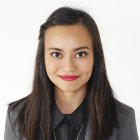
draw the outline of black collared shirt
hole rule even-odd
[[[77,140],[84,140],[86,130],[86,126],[88,118],[88,113],[89,115],[88,109],[88,105],[87,98],[85,97],[81,104],[78,107],[73,113],[69,114],[62,114],[62,113],[58,108],[55,102],[55,99],[54,101],[52,109],[52,126],[51,124],[53,131],[53,135],[56,140],[76,140],[78,136],[80,138]]]

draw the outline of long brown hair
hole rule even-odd
[[[40,30],[39,37],[39,41],[37,53],[36,57],[33,84],[32,92],[28,96],[23,99],[24,103],[19,113],[17,118],[17,122],[19,127],[19,133],[28,140],[52,140],[51,131],[51,102],[54,95],[54,87],[53,83],[49,79],[45,69],[44,52],[44,35],[48,28],[53,26],[60,25],[71,25],[79,23],[83,24],[88,30],[91,35],[93,44],[94,54],[94,66],[92,74],[88,82],[87,93],[89,106],[89,110],[91,121],[92,140],[101,140],[108,137],[111,134],[114,127],[117,127],[117,117],[115,103],[115,99],[113,95],[113,92],[108,79],[107,76],[105,64],[104,53],[103,55],[102,45],[97,25],[91,16],[84,11],[79,9],[76,9],[68,7],[61,7],[53,12],[49,17],[45,23],[41,25]],[[21,102],[20,100],[16,105]]]

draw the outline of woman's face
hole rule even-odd
[[[55,89],[58,89],[59,91],[68,92],[75,92],[79,90],[84,89],[87,87],[87,83],[92,73],[93,66],[94,60],[93,45],[91,37],[87,29],[81,24],[77,24],[73,25],[66,25],[68,26],[59,25],[48,28],[45,34],[45,38],[44,42],[45,46],[45,61],[46,71],[48,75],[49,78],[55,86]]]

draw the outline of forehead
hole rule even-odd
[[[73,48],[80,46],[92,46],[92,39],[90,34],[86,27],[81,24],[76,24],[74,25],[59,25],[48,28],[45,33],[44,44],[45,42],[45,47],[58,47],[62,48],[64,47],[66,48],[71,47],[69,48],[75,47]]]

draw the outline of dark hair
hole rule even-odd
[[[105,62],[101,41],[97,25],[91,16],[84,11],[78,9],[67,7],[61,7],[53,12],[48,18],[46,22],[40,27],[39,42],[36,58],[33,86],[32,92],[24,100],[24,104],[18,115],[17,120],[19,127],[19,132],[28,140],[51,140],[51,126],[50,128],[51,122],[51,103],[54,92],[54,87],[53,83],[49,79],[45,69],[44,50],[44,35],[46,31],[49,27],[60,25],[72,25],[80,23],[85,26],[88,30],[92,38],[94,53],[94,66],[92,74],[88,82],[87,92],[91,122],[92,139],[99,140],[110,136],[114,127],[117,127],[117,116],[116,111],[115,100],[112,89],[108,80],[106,71]]]

